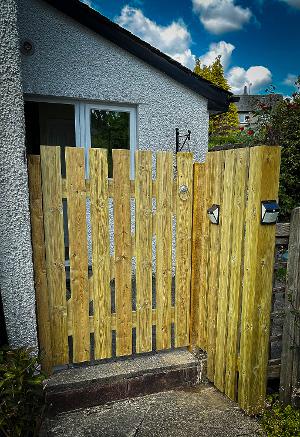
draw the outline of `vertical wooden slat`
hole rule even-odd
[[[221,210],[222,218],[222,226],[220,248],[219,282],[218,305],[216,332],[215,367],[214,384],[220,391],[224,391],[226,350],[227,334],[227,319],[229,294],[232,290],[229,290],[230,270],[231,245],[232,239],[232,215],[235,205],[233,207],[233,190],[235,178],[235,159],[236,151],[232,149],[224,152],[225,166],[223,181],[223,189]]]
[[[228,330],[226,352],[226,367],[225,392],[231,399],[236,400],[237,378],[238,339],[239,333],[240,311],[242,288],[242,271],[244,238],[244,228],[246,201],[246,191],[248,174],[249,158],[249,148],[236,149],[236,165],[234,181],[234,193],[233,202],[234,210],[232,210],[232,241],[231,246],[230,269],[231,269],[229,287],[229,301],[228,316],[227,320]]]
[[[136,214],[136,231],[135,235],[136,243],[136,311],[137,315],[136,342],[136,348],[137,352],[146,352],[152,350],[152,153],[147,151],[137,151],[135,157],[135,196],[136,204],[135,208]]]
[[[207,335],[207,351],[208,355],[207,370],[208,379],[214,381],[215,359],[216,326],[218,305],[219,278],[220,235],[221,237],[222,216],[223,212],[221,206],[220,211],[220,225],[209,224],[209,230],[210,238],[209,247],[208,282],[208,312]],[[211,204],[216,204],[221,205],[223,180],[224,168],[224,151],[218,151],[216,152],[209,152],[207,156],[207,164],[210,169],[210,185],[211,189],[210,196]]]
[[[208,192],[209,194],[209,183],[208,172],[206,163],[194,163],[193,207],[192,242],[192,263],[191,286],[191,310],[190,333],[190,348],[198,347],[206,351],[207,337],[207,274],[208,236],[209,222],[207,216],[207,209],[209,205]]]
[[[264,406],[266,387],[270,318],[271,306],[273,263],[275,239],[275,225],[264,225],[260,224],[261,214],[261,200],[276,199],[278,194],[279,169],[280,161],[280,148],[263,146],[250,149],[250,167],[249,171],[248,200],[246,215],[245,255],[244,270],[244,284],[242,302],[239,385],[239,405],[250,414],[255,414],[261,411]]]
[[[157,350],[171,348],[171,296],[172,274],[172,196],[173,174],[173,157],[172,153],[166,152],[157,152],[157,180],[156,184],[157,188],[156,197],[156,346]]]
[[[298,388],[300,377],[300,356],[299,352],[300,330],[299,324],[295,311],[300,310],[300,207],[293,209],[291,216],[290,235],[288,250],[289,255],[288,259],[287,274],[287,285],[285,297],[286,315],[284,323],[282,346],[280,384],[280,399],[285,405],[293,402],[292,398],[295,390]]]
[[[67,204],[68,212],[69,257],[70,261],[70,284],[72,301],[73,323],[73,362],[81,362],[90,360],[89,307],[88,263],[87,244],[86,203],[85,182],[84,148],[65,147],[66,173]]]
[[[193,155],[190,153],[182,152],[177,154],[177,189],[176,212],[176,262],[175,295],[175,347],[187,346],[189,342],[190,312],[190,297],[191,275],[191,249],[192,227],[193,180]]]
[[[66,291],[65,258],[63,220],[62,198],[61,165],[60,148],[51,146],[41,146],[41,162],[44,222],[46,249],[46,267],[48,283],[49,301],[49,309],[51,325],[51,332],[53,365],[65,364],[69,361],[68,348],[67,319]]]
[[[90,194],[91,216],[92,240],[92,260],[93,282],[94,329],[95,359],[111,358],[112,351],[111,308],[110,271],[110,243],[109,239],[108,186],[108,174],[107,153],[107,149],[101,149],[91,148],[89,154],[90,176]]]
[[[42,190],[40,156],[34,155],[28,155],[28,162],[29,190],[30,198],[31,234],[32,238],[33,260],[34,268],[35,290],[37,309],[38,332],[39,338],[39,347],[43,372],[50,373],[52,365],[51,331],[48,298],[48,289],[46,269],[46,253],[45,244]]]
[[[131,236],[130,187],[130,181],[129,177],[130,167],[130,152],[127,150],[113,150],[113,173],[114,195],[114,231],[115,253],[115,280],[116,312],[116,352],[117,356],[128,355],[132,353],[132,302],[131,279],[132,259]]]

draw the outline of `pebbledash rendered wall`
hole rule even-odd
[[[207,100],[181,85],[167,76],[59,12],[41,0],[5,0],[1,10],[1,38],[0,57],[2,81],[1,85],[1,138],[0,255],[0,284],[10,345],[16,346],[27,345],[33,346],[37,344],[35,306],[28,198],[28,188],[24,132],[24,113],[22,92],[26,95],[62,97],[94,101],[136,105],[137,111],[137,148],[142,149],[175,151],[175,127],[185,133],[189,128],[192,133],[190,148],[197,160],[204,160],[207,149],[208,125]],[[20,55],[19,40],[29,38],[34,43],[34,52],[31,56]],[[16,23],[16,4],[18,18]]]
[[[175,151],[175,128],[177,127],[183,132],[192,131],[190,147],[197,160],[203,160],[207,151],[208,121],[207,100],[107,40],[63,14],[41,0],[18,0],[19,15],[18,22],[20,37],[30,39],[34,45],[34,53],[30,56],[22,56],[22,77],[24,93],[30,94],[90,100],[96,101],[136,105],[137,112],[138,149],[165,150]]]
[[[14,347],[25,345],[35,347],[37,343],[34,288],[33,277],[29,211],[28,202],[27,166],[26,161],[23,99],[21,83],[21,63],[19,51],[16,16],[16,5],[14,0],[7,0],[1,3],[0,26],[0,164],[0,288],[9,343]]]

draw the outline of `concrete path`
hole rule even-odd
[[[96,437],[100,436],[115,437],[165,437],[174,436],[179,437],[226,436],[230,437],[241,436],[259,436],[263,435],[257,421],[246,416],[239,409],[236,404],[232,402],[220,393],[214,387],[205,384],[192,388],[187,388],[153,394],[132,399],[119,401],[111,404],[64,413],[46,421],[46,429],[40,436],[59,437]]]

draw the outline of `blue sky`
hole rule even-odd
[[[294,84],[295,78],[300,72],[300,0],[254,0],[250,1],[240,0],[159,0],[82,0],[90,6],[190,68],[193,69],[196,58],[200,58],[205,65],[211,63],[217,55],[221,55],[226,75],[234,93],[241,93],[245,84],[251,84],[251,93],[264,93],[269,84],[276,86],[276,91],[289,96],[295,89]]]

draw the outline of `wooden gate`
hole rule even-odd
[[[132,354],[133,350],[139,353],[189,345],[192,213],[193,191],[193,158],[191,153],[181,153],[177,154],[176,175],[174,179],[173,156],[172,152],[160,152],[156,154],[156,180],[152,179],[152,154],[148,151],[137,151],[135,158],[135,181],[130,180],[130,158],[128,150],[113,150],[113,180],[108,179],[108,172],[106,150],[89,149],[89,178],[86,180],[84,148],[65,148],[66,179],[61,179],[61,148],[42,146],[40,156],[29,156],[29,179],[33,253],[37,306],[39,340],[44,369],[50,371],[53,366],[87,361]],[[175,286],[172,278],[175,273]]]
[[[261,225],[261,201],[277,199],[280,161],[280,147],[272,147],[260,146],[251,148],[242,148],[209,152],[205,164],[195,164],[194,173],[194,193],[192,269],[191,324],[191,343],[208,352],[207,375],[217,388],[232,399],[237,400],[241,408],[252,414],[260,412],[264,405],[266,389],[272,285],[275,237],[275,225]],[[216,225],[209,222],[206,209],[213,204],[220,204],[220,224]]]
[[[29,156],[29,175],[33,254],[36,290],[39,339],[44,368],[50,372],[53,366],[184,346],[198,347],[206,351],[208,356],[207,375],[217,388],[239,404],[241,408],[254,415],[263,409],[266,388],[275,232],[275,225],[261,225],[261,201],[278,199],[280,148],[262,146],[209,152],[205,164],[194,163],[191,153],[178,153],[174,172],[173,154],[168,152],[156,153],[156,180],[152,179],[152,153],[138,150],[135,157],[135,181],[130,180],[130,159],[128,150],[113,150],[113,180],[108,179],[106,150],[90,149],[87,179],[83,148],[65,148],[66,179],[61,178],[61,148],[43,146],[40,156]],[[207,208],[213,204],[220,204],[220,223],[216,226],[207,219]]]

